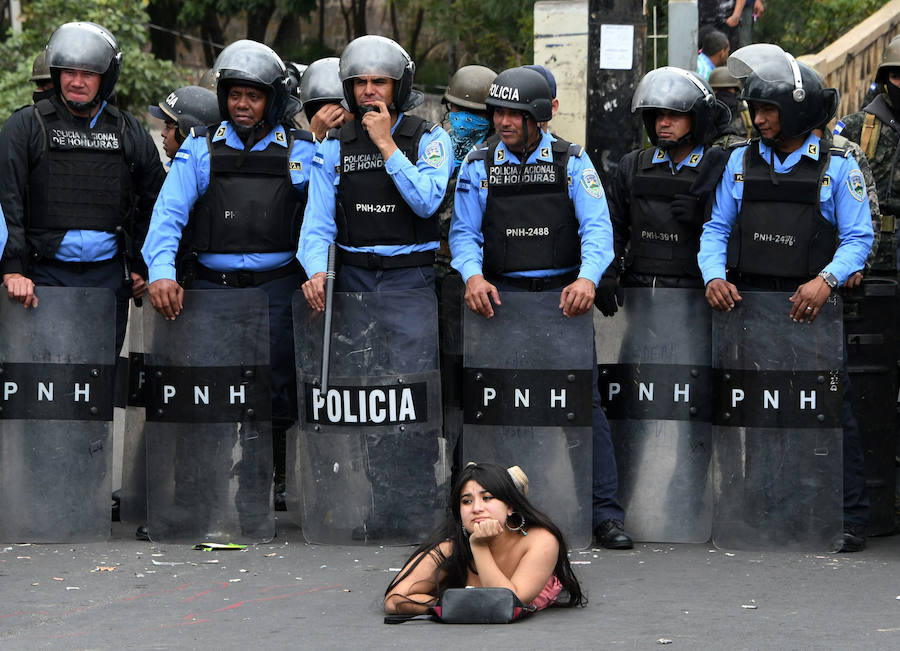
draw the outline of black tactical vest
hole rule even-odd
[[[743,160],[743,195],[742,204],[728,242],[727,267],[741,273],[792,279],[808,279],[819,273],[832,259],[837,247],[837,229],[820,213],[820,188],[822,183],[832,182],[824,174],[830,159],[830,153],[821,152],[819,162],[804,155],[791,171],[784,174],[774,173],[758,151],[757,141],[753,141],[746,149]]]
[[[193,248],[198,251],[221,253],[256,253],[296,251],[307,193],[298,191],[292,184],[290,173],[290,157],[294,140],[298,138],[312,142],[314,137],[308,131],[292,130],[287,133],[287,147],[271,141],[264,150],[244,153],[227,145],[225,139],[212,142],[213,130],[206,133],[210,154],[210,177],[208,189],[199,200],[192,216]],[[194,128],[195,135],[202,135],[202,131]]]
[[[357,119],[329,133],[329,138],[340,138],[339,181],[336,198],[337,242],[347,246],[358,247],[380,245],[404,245],[437,241],[440,236],[439,222],[436,213],[423,220],[408,206],[390,176],[384,169],[385,160]],[[406,158],[415,165],[418,158],[419,141],[424,132],[434,128],[433,124],[415,116],[405,114],[393,134],[393,140]]]
[[[76,127],[70,114],[62,114],[54,102],[44,99],[35,106],[36,116],[44,134],[44,152],[29,176],[28,201],[28,229],[113,231],[124,224],[130,210],[131,180],[124,152],[124,120],[119,110],[110,105],[105,106],[92,129]]]
[[[582,148],[558,138],[552,144],[552,162],[538,162],[524,165],[507,163],[503,165],[495,164],[496,150],[499,142],[480,146],[468,154],[468,160],[484,160],[487,177],[487,200],[482,222],[483,243],[483,268],[489,275],[517,271],[567,268],[580,265],[580,239],[574,205],[568,194],[569,183],[567,165],[570,154],[581,156]]]
[[[628,264],[629,271],[645,274],[681,276],[700,276],[696,258],[699,247],[699,237],[702,224],[679,221],[671,215],[670,201],[678,194],[688,194],[692,184],[699,174],[699,167],[682,166],[674,175],[668,163],[652,164],[656,149],[643,150],[637,158],[637,169],[632,182],[630,207],[631,233]]]

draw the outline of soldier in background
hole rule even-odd
[[[900,214],[900,168],[897,163],[900,152],[900,79],[900,37],[895,37],[888,45],[876,74],[878,94],[863,110],[841,118],[833,132],[859,145],[869,162],[874,179],[881,215],[880,228],[876,228],[880,238],[874,258],[871,262],[871,272],[882,275],[895,275],[898,269],[897,234],[897,219]]]
[[[170,160],[169,164],[184,141],[190,134],[193,127],[216,125],[220,122],[218,102],[215,92],[200,86],[186,86],[175,90],[155,106],[150,106],[149,111],[152,116],[164,121],[162,136],[163,147],[166,155]]]
[[[35,87],[32,94],[33,100],[35,104],[42,99],[49,99],[53,94],[53,81],[46,60],[46,50],[43,50],[35,57],[32,68],[32,74],[28,81],[35,83]]]
[[[313,62],[306,68],[301,79],[299,91],[304,113],[310,126],[310,130],[315,136],[318,143],[324,141],[329,130],[339,128],[354,116],[341,105],[344,98],[343,87],[339,74],[339,57],[327,57]]]
[[[740,82],[728,72],[727,67],[721,66],[715,68],[711,73],[708,81],[715,94],[716,98],[726,105],[731,113],[731,120],[727,126],[716,134],[713,144],[718,146],[725,147],[749,140],[753,134],[753,122],[746,104],[739,97],[741,89]]]

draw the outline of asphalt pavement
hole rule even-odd
[[[190,545],[166,545],[134,540],[132,526],[114,522],[112,540],[103,543],[52,545],[0,545],[0,647],[4,649],[236,649],[315,648],[541,649],[558,648],[649,649],[900,649],[900,536],[870,538],[868,550],[854,554],[810,554],[779,552],[726,552],[705,544],[637,544],[633,551],[590,550],[572,553],[571,559],[591,602],[585,609],[552,609],[507,626],[453,626],[421,620],[390,626],[382,623],[381,600],[385,586],[412,549],[407,547],[340,547],[306,545],[299,529],[281,513],[275,540],[238,551],[194,551]]]

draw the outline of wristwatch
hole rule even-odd
[[[831,273],[823,270],[817,275],[822,278],[831,289],[835,289],[838,285],[838,281],[836,277]]]

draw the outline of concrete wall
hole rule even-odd
[[[587,77],[588,47],[588,0],[536,1],[534,9],[534,63],[546,66],[555,75],[560,108],[551,125],[552,131],[569,141],[584,144],[586,140]]]

